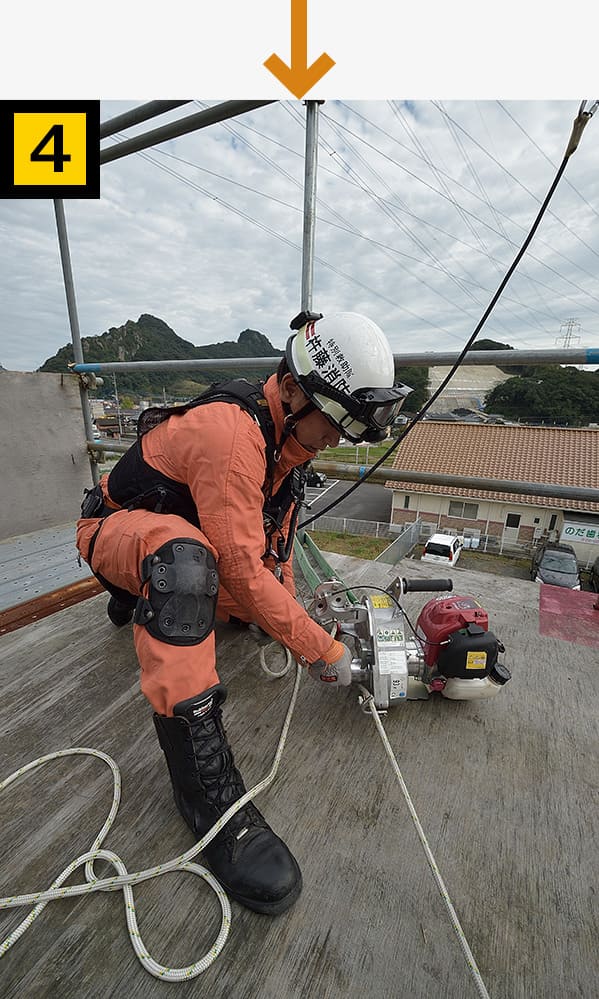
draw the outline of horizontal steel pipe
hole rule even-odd
[[[187,100],[179,101],[151,101],[130,110],[105,121],[100,124],[100,139],[105,138],[121,130],[143,122],[191,102]]]
[[[564,349],[512,350],[470,350],[466,354],[460,365],[486,365],[501,366],[549,364],[599,364],[599,348],[562,348]],[[444,366],[449,367],[456,363],[461,354],[457,352],[435,352],[394,354],[396,364],[403,366]]]
[[[117,441],[110,439],[95,439],[86,441],[88,451],[93,452],[97,452],[107,454],[111,453],[122,454],[129,450],[134,441],[130,440],[127,442]]]
[[[73,365],[74,372],[114,372],[134,370],[207,370],[231,367],[271,370],[278,364],[280,357],[231,358],[209,358],[183,360],[89,363]],[[461,365],[530,365],[556,363],[565,364],[599,364],[599,348],[582,349],[541,350],[535,351],[473,351],[466,354]],[[399,366],[450,366],[458,359],[459,353],[427,353],[394,354],[394,361]]]
[[[373,473],[368,480],[373,483],[383,483],[387,481],[418,483],[482,490],[488,492],[519,493],[523,495],[542,496],[559,499],[579,500],[599,503],[599,488],[585,487],[561,486],[544,483],[482,478],[411,471],[383,466]],[[315,459],[312,464],[316,470],[338,479],[357,480],[363,477],[361,471],[365,466]],[[127,451],[133,442],[106,440],[87,440],[87,446],[90,451],[121,454]]]
[[[177,137],[273,103],[273,100],[266,101],[228,101],[162,126],[102,150],[100,154],[100,163],[103,164],[156,145],[175,137]]]
[[[585,501],[599,503],[599,488],[552,485],[548,483],[482,478],[398,469],[382,466],[369,476],[368,482],[383,483],[387,481],[430,484],[440,486],[474,489],[489,492],[513,493],[534,496],[544,496],[557,499]],[[320,460],[313,461],[314,468],[318,471],[324,472],[330,477],[353,480],[361,479],[360,470],[363,466]]]
[[[229,357],[204,359],[122,362],[82,363],[74,365],[69,369],[77,373],[90,372],[95,374],[127,371],[178,370],[208,370],[234,368],[243,369],[255,369],[274,370],[281,360],[280,356],[265,358]]]

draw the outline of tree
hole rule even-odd
[[[596,372],[583,371],[571,366],[546,365],[528,368],[525,374],[509,378],[486,395],[485,406],[487,411],[498,413],[509,419],[537,422],[541,421],[561,425],[582,426],[599,421],[599,378]]]
[[[397,367],[395,373],[395,379],[411,387],[413,391],[408,395],[404,404],[404,408],[410,412],[416,412],[420,410],[428,398],[429,371],[428,367]]]

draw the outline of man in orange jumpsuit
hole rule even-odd
[[[196,400],[185,407],[142,414],[140,438],[85,498],[77,528],[77,549],[112,595],[107,610],[115,625],[133,620],[134,643],[141,670],[141,689],[153,707],[155,727],[168,764],[176,805],[195,836],[201,838],[246,790],[226,739],[220,712],[226,693],[215,668],[214,617],[254,623],[290,650],[314,678],[333,688],[351,683],[351,652],[319,626],[295,600],[289,551],[293,501],[293,472],[326,446],[337,446],[341,433],[353,440],[380,439],[407,393],[404,386],[393,386],[393,357],[384,335],[372,321],[349,312],[323,318],[305,314],[291,327],[299,330],[289,340],[285,359],[261,389],[249,385],[251,400],[233,405],[231,399]],[[275,915],[286,910],[301,893],[301,872],[294,857],[251,802],[238,811],[204,851],[204,857],[228,894],[254,911]]]

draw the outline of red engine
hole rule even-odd
[[[472,596],[456,595],[430,600],[423,608],[417,620],[416,632],[423,645],[424,661],[430,672],[448,677],[476,678],[487,675],[497,661],[500,644],[494,634],[488,631],[488,614]]]

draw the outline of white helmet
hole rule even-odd
[[[324,413],[342,435],[354,442],[365,440],[371,442],[383,439],[387,428],[393,421],[411,389],[404,385],[394,383],[394,359],[387,340],[382,331],[371,319],[353,312],[342,312],[323,317],[318,314],[302,313],[290,325],[299,331],[288,340],[286,351],[287,364],[294,378],[312,404]]]

